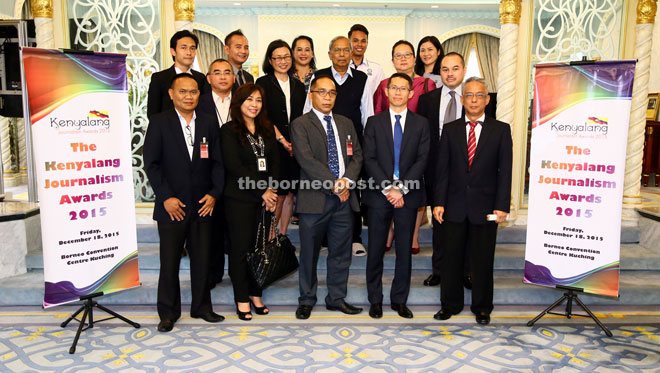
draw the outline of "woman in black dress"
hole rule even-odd
[[[284,40],[275,40],[269,44],[263,64],[263,71],[267,74],[257,79],[256,84],[264,88],[266,112],[270,121],[275,127],[276,140],[281,144],[281,166],[280,185],[278,191],[279,199],[275,217],[279,220],[279,230],[280,234],[286,234],[293,210],[295,190],[290,185],[299,178],[299,166],[294,158],[289,129],[290,123],[302,114],[305,101],[305,89],[303,84],[289,75],[293,65],[292,58],[292,50]]]
[[[280,173],[280,145],[276,143],[273,126],[268,120],[263,109],[264,90],[253,83],[247,83],[238,88],[233,95],[230,107],[231,121],[221,127],[221,146],[226,176],[224,195],[224,209],[231,245],[229,256],[229,274],[233,285],[235,302],[237,306],[237,314],[242,321],[252,319],[251,304],[257,314],[266,314],[270,311],[263,303],[261,298],[262,292],[250,274],[247,265],[247,252],[254,250],[256,234],[261,217],[262,206],[271,212],[275,211],[278,199],[277,191],[269,188],[262,188],[262,180],[267,181],[271,178],[277,180]]]

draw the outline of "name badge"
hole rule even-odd
[[[352,142],[351,137],[352,136],[348,135],[347,140],[347,156],[353,156],[353,146]]]
[[[266,158],[264,157],[258,157],[257,160],[258,171],[261,172],[267,172],[267,167]]]
[[[203,137],[202,141],[200,144],[200,158],[204,159],[208,159],[209,155],[208,146],[208,144],[205,137]]]

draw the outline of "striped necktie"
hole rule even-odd
[[[475,128],[478,123],[479,122],[474,121],[470,121],[469,124],[470,126],[468,138],[468,155],[469,167],[470,169],[474,158],[474,157],[476,149],[476,141]]]

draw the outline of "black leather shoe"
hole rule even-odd
[[[376,304],[371,304],[369,312],[369,316],[372,318],[376,318],[377,319],[382,318],[383,314],[382,307],[382,303],[374,303]]]
[[[215,313],[211,311],[209,312],[204,314],[198,315],[191,315],[192,318],[200,318],[207,322],[212,323],[217,323],[222,321],[225,319],[224,316]]]
[[[391,306],[392,310],[397,311],[398,315],[401,317],[409,319],[413,318],[413,314],[411,310],[405,305],[407,304],[402,304],[392,303]]]
[[[157,327],[157,330],[160,332],[168,332],[172,330],[173,328],[174,323],[172,320],[164,319],[160,321]]]
[[[436,286],[440,284],[441,280],[440,276],[436,276],[432,274],[431,274],[423,281],[424,286]]]
[[[484,312],[478,312],[475,318],[477,323],[481,325],[488,325],[490,322],[490,316],[488,313]]]
[[[357,314],[361,313],[363,309],[361,308],[355,307],[345,302],[344,302],[339,306],[334,306],[326,305],[326,309],[328,310],[335,311],[339,311],[345,314]]]
[[[303,305],[299,305],[299,306],[296,311],[295,315],[297,319],[307,319],[310,317],[313,306]]]
[[[471,290],[472,288],[472,278],[470,274],[464,276],[464,282],[463,280],[464,286],[465,288]]]
[[[453,313],[447,309],[446,308],[442,308],[434,315],[434,319],[439,320],[447,320],[451,318],[451,316],[455,315],[455,313]]]

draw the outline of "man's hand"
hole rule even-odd
[[[348,180],[344,178],[339,178],[341,179],[337,179],[332,189],[333,193],[339,196],[341,194],[345,191],[347,191],[350,186],[350,184]]]
[[[493,214],[497,214],[497,218],[496,223],[498,224],[502,223],[506,220],[508,213],[498,210],[493,210]]]
[[[350,193],[349,189],[345,189],[342,193],[336,195],[339,197],[341,203],[343,203],[347,201],[349,199]]]
[[[443,223],[444,207],[442,206],[437,206],[433,208],[433,215],[436,220],[441,224]]]
[[[207,194],[198,202],[204,205],[198,210],[198,212],[200,217],[204,217],[207,215],[212,216],[212,214],[214,207],[216,201],[215,198],[208,194]]]
[[[391,188],[387,196],[387,198],[388,202],[392,204],[394,208],[400,208],[404,206],[404,200],[403,195],[399,189],[394,187],[392,188]]]
[[[182,208],[186,207],[177,197],[171,197],[164,201],[164,207],[168,213],[172,221],[177,220],[175,221],[180,221],[184,220],[185,212]]]

